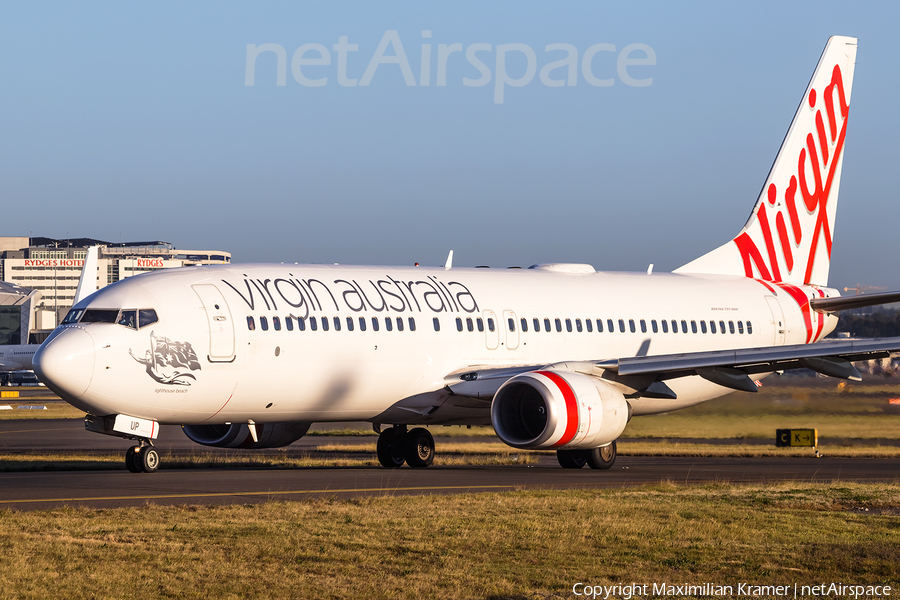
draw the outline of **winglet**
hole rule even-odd
[[[85,258],[82,272],[76,290],[73,306],[96,291],[97,289],[96,279],[98,258],[98,246],[91,246],[88,250]]]
[[[450,250],[445,264],[445,270],[447,270],[451,269],[452,265],[453,255],[453,250]]]

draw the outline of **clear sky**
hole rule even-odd
[[[900,272],[894,250],[898,219],[900,52],[896,43],[900,9],[893,3],[742,3],[506,2],[480,2],[52,3],[0,3],[0,236],[94,237],[111,241],[166,240],[180,248],[230,250],[236,262],[300,262],[364,264],[442,264],[452,248],[455,265],[527,266],[539,262],[587,262],[602,270],[672,270],[729,239],[743,226],[828,37],[837,34],[860,38],[829,284],[838,287],[862,284],[900,289]],[[248,44],[285,49],[284,86],[279,84],[278,53],[264,50],[255,60],[252,85],[248,85]],[[567,49],[545,50],[551,44],[570,44],[578,54],[574,74],[565,65],[542,75],[545,65],[568,57]],[[423,44],[431,52],[426,87],[422,70]],[[596,53],[586,77],[582,56],[593,46]],[[508,83],[498,87],[500,46]],[[534,72],[529,81],[527,50],[534,51]],[[401,46],[409,69],[394,55]],[[652,52],[655,65],[639,64]]]

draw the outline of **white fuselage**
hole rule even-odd
[[[0,346],[0,371],[33,370],[33,365],[32,361],[34,355],[39,347],[39,344],[30,344],[26,345],[18,345]]]
[[[55,379],[45,382],[70,403],[95,415],[124,414],[165,423],[190,424],[240,422],[380,420],[378,416],[405,399],[443,393],[447,375],[475,367],[538,366],[570,361],[598,361],[647,353],[653,355],[804,343],[819,340],[834,328],[837,318],[803,311],[797,299],[836,295],[836,291],[809,286],[787,289],[744,277],[698,275],[606,273],[571,265],[521,270],[406,268],[300,265],[234,265],[167,270],[134,277],[102,289],[72,309],[155,310],[158,320],[145,326],[87,321],[61,325],[40,349],[45,361],[55,360]],[[732,391],[693,376],[671,382],[678,400],[631,399],[634,415],[662,412],[695,404]],[[490,422],[484,408],[473,409],[472,420]],[[423,422],[424,415],[411,410],[409,422]],[[441,423],[439,411],[429,411],[428,422]],[[456,411],[453,422],[465,422]]]

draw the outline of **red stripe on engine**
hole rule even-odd
[[[575,436],[577,432],[578,418],[578,412],[577,401],[574,392],[568,383],[559,374],[549,371],[536,371],[540,374],[543,375],[552,381],[562,393],[566,404],[566,426],[562,437],[552,446],[561,446],[570,442]]]

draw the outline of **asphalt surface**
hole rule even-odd
[[[133,474],[122,470],[31,472],[0,473],[0,509],[32,510],[74,505],[97,507],[139,506],[147,504],[205,504],[256,503],[275,499],[292,500],[314,497],[344,497],[381,494],[437,494],[534,489],[611,488],[664,482],[687,483],[721,482],[750,483],[788,481],[827,482],[841,481],[890,482],[900,481],[900,459],[798,458],[724,458],[620,457],[610,471],[561,469],[553,456],[545,456],[535,465],[507,466],[436,466],[426,469],[405,468],[390,470],[374,467],[330,467],[254,469],[235,467],[220,467],[208,469],[164,469],[152,474]],[[121,439],[86,432],[79,420],[0,421],[0,453],[123,452],[131,443]],[[177,427],[164,426],[156,445],[162,452],[217,451],[193,444]],[[375,438],[344,437],[304,437],[289,448],[291,452],[310,450],[321,444],[348,443],[371,443]]]

